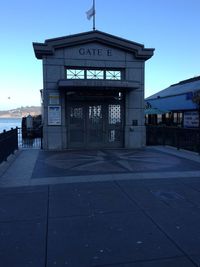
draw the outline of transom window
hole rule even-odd
[[[74,69],[67,69],[66,73],[67,77],[67,79],[84,79],[85,77],[84,70]]]
[[[66,71],[66,78],[69,79],[91,79],[110,80],[122,80],[122,70],[96,69],[79,69],[71,68],[73,69],[67,68]]]
[[[104,79],[104,72],[101,70],[86,70],[87,79]]]
[[[118,71],[106,70],[106,79],[109,80],[121,80],[121,71]]]

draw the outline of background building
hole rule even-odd
[[[33,43],[33,45],[36,57],[43,60],[43,74],[44,86],[42,95],[43,101],[43,145],[45,149],[61,150],[71,148],[139,148],[145,146],[144,105],[144,65],[145,61],[152,57],[154,49],[146,49],[143,45],[130,41],[99,31],[93,31],[47,40],[43,43]]]
[[[199,127],[199,120],[200,86],[200,76],[185,80],[184,80],[165,89],[145,99],[146,124],[150,125],[162,125],[160,124],[169,125],[174,125],[186,127]]]

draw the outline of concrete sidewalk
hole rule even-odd
[[[199,156],[191,153],[172,149],[160,147],[156,149],[151,148],[144,151],[103,151],[86,153],[84,158],[79,151],[79,162],[73,165],[75,154],[71,153],[71,158],[65,159],[62,154],[40,152],[36,150],[26,150],[19,152],[8,169],[4,168],[0,180],[0,258],[2,267],[21,267],[30,266],[39,267],[54,266],[87,267],[91,266],[144,267],[200,266],[200,165]],[[91,169],[89,173],[80,173],[86,166]],[[90,157],[94,157],[94,163],[91,162]],[[107,168],[113,165],[113,171]],[[154,165],[158,166],[156,170]]]
[[[0,165],[0,187],[8,187],[40,185],[58,184],[80,182],[111,181],[133,179],[151,179],[200,177],[200,157],[198,154],[182,150],[176,150],[175,148],[158,146],[159,147],[148,147],[143,150],[125,150],[127,149],[115,150],[74,150],[61,152],[45,151],[33,149],[18,151],[16,155],[12,157],[10,161]]]

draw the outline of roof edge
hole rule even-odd
[[[66,47],[74,46],[91,42],[97,42],[105,44],[127,51],[131,52],[135,54],[136,58],[140,59],[147,60],[153,56],[154,50],[153,48],[145,48],[143,44],[141,44],[131,41],[125,39],[120,37],[116,36],[103,32],[95,30],[95,31],[84,32],[82,33],[55,38],[51,39],[47,39],[44,43],[33,43],[33,46],[35,53],[36,58],[40,59],[44,56],[49,55],[53,55],[55,49]]]
[[[199,81],[200,80],[200,76],[198,76],[184,80],[181,81],[177,83],[170,85],[173,86],[180,85],[192,82],[197,81]]]
[[[44,56],[49,55],[53,55],[54,51],[53,47],[47,44],[41,43],[39,43],[33,42],[33,47],[35,54],[36,58],[38,59],[42,59],[43,57]]]

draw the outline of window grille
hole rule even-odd
[[[66,69],[66,78],[69,79],[88,79],[113,80],[122,80],[122,71],[120,70],[99,69],[93,70],[95,69]]]
[[[103,70],[87,70],[87,79],[104,79],[104,74]]]
[[[67,69],[67,79],[83,79],[85,78],[84,71],[85,70],[75,69]]]
[[[106,80],[121,80],[121,71],[118,71],[106,70]]]

